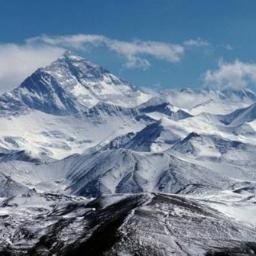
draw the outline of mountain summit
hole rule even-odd
[[[37,70],[33,74],[23,81],[21,85],[12,91],[4,94],[0,98],[0,110],[17,111],[28,108],[36,109],[47,113],[64,115],[70,113],[80,113],[100,102],[104,102],[122,106],[135,106],[149,99],[150,95],[136,89],[127,82],[117,77],[105,69],[69,52],[65,52],[64,55],[59,58],[48,66]]]

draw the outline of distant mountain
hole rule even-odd
[[[230,140],[214,135],[201,135],[194,133],[190,133],[187,137],[182,140],[177,142],[172,148],[172,149],[177,151],[185,155],[186,154],[201,158],[211,158],[216,160],[214,161],[218,161],[218,159],[225,159],[226,161],[237,162],[237,164],[245,163],[249,164],[250,160],[253,160],[253,156],[256,152],[256,146],[244,143],[240,141]],[[242,155],[244,159],[240,159]]]
[[[197,156],[215,156],[217,157],[225,153],[229,150],[243,148],[241,147],[245,145],[242,142],[226,140],[220,137],[212,135],[200,135],[196,133],[192,132],[187,137],[180,141],[175,144],[172,148],[180,152],[185,154],[188,153]]]
[[[174,105],[182,109],[187,109],[192,115],[198,114],[204,112],[215,114],[226,114],[239,108],[242,108],[248,106],[256,101],[256,94],[252,91],[248,89],[235,89],[229,88],[224,90],[212,89],[185,89],[177,90],[165,91],[161,93],[163,97]]]
[[[0,111],[7,110],[11,112],[21,110],[27,108],[39,110],[46,113],[62,115],[69,114],[81,114],[87,109],[95,105],[100,102],[104,102],[124,106],[135,106],[149,99],[151,96],[133,87],[128,83],[118,78],[103,68],[91,63],[80,57],[72,55],[69,51],[57,60],[45,68],[41,68],[36,71],[30,76],[18,87],[12,91],[4,94],[0,98]]]
[[[165,150],[171,147],[174,143],[180,139],[180,136],[174,132],[173,132],[164,125],[163,125],[161,121],[157,121],[151,123],[141,130],[136,133],[130,133],[120,137],[116,138],[104,147],[113,148],[125,148],[130,149],[136,151],[149,152],[151,151],[156,152],[160,152]]]
[[[179,120],[187,118],[192,116],[192,115],[185,111],[174,106],[170,103],[164,100],[164,98],[158,97],[153,97],[146,102],[142,104],[138,107],[138,110],[143,113],[155,115],[153,114],[160,114],[159,117],[161,117],[161,114],[165,115],[171,119],[175,120]]]
[[[256,119],[256,103],[253,104],[245,108],[238,109],[233,112],[229,114],[228,114],[222,118],[223,123],[233,126],[238,126],[244,124],[244,123],[252,121]]]

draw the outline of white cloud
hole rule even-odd
[[[125,65],[126,67],[131,69],[132,68],[143,68],[141,69],[145,70],[152,65],[150,63],[147,59],[139,57],[132,55],[130,56],[126,56],[127,59]]]
[[[185,50],[182,45],[166,43],[162,42],[154,41],[140,41],[142,40],[130,41],[130,42],[112,39],[101,35],[93,35],[79,34],[77,35],[71,35],[50,37],[45,35],[33,38],[27,40],[28,43],[42,43],[57,46],[61,46],[70,48],[81,49],[85,49],[89,45],[96,47],[100,46],[104,46],[122,56],[126,58],[126,66],[129,68],[135,68],[139,67],[146,68],[150,66],[149,61],[145,58],[148,56],[174,63],[179,61],[183,55]]]
[[[183,45],[186,47],[200,47],[209,46],[209,43],[207,41],[200,38],[196,39],[190,39],[183,42]]]
[[[225,46],[224,44],[224,49],[228,50],[229,51],[233,50],[234,48],[231,46],[233,45],[227,44]]]
[[[77,34],[73,35],[55,36],[50,36],[44,35],[31,38],[30,38],[26,40],[27,44],[43,44],[59,46],[67,47],[71,47],[76,49],[80,49],[85,47],[86,44],[92,44],[96,46],[100,45],[108,41],[108,38],[104,36],[100,35],[86,34]]]
[[[65,50],[63,48],[50,46],[32,46],[28,44],[23,45],[9,44],[2,44],[0,47],[0,92],[3,92],[7,90],[17,86],[21,81],[39,67],[44,66],[48,64],[57,58],[62,55]]]
[[[256,82],[256,63],[248,63],[242,62],[238,60],[234,60],[236,61],[229,63],[221,61],[219,62],[218,67],[216,70],[209,70],[205,73],[204,78],[205,83],[209,85],[213,85],[222,88],[229,87],[238,89],[241,88],[245,88]]]
[[[135,57],[141,55],[148,55],[154,57],[158,59],[165,60],[171,62],[175,62],[180,61],[181,58],[184,53],[184,49],[182,46],[173,44],[169,44],[161,42],[151,41],[142,41],[126,42],[113,40],[109,45],[109,48],[117,52],[118,53],[127,57]]]

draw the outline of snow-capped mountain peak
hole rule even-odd
[[[104,68],[91,62],[90,62],[83,58],[75,55],[70,52],[66,52],[64,55],[47,67],[42,70],[53,76],[64,89],[69,91],[77,100],[82,106],[91,107],[101,101],[122,106],[134,106],[146,101],[151,96],[137,89],[127,82],[119,78]]]
[[[85,109],[96,105],[97,103],[102,102],[128,107],[139,105],[149,99],[151,95],[140,90],[136,89],[127,82],[119,78],[103,68],[69,52],[66,53],[48,66],[38,69],[30,76],[24,80],[21,85],[12,91],[4,94],[0,98],[0,110],[18,111],[25,108],[37,109],[43,112],[54,114],[59,114],[82,113]]]
[[[91,62],[77,55],[76,55],[69,51],[67,51],[60,57],[55,61],[48,66],[40,69],[52,75],[58,79],[59,80],[61,80],[61,77],[67,77],[71,75],[72,75],[78,79],[96,79],[103,78],[103,76],[107,74],[111,74],[111,73],[102,67]],[[112,76],[114,77],[114,75],[111,75]]]

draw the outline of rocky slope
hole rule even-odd
[[[1,215],[1,242],[0,249],[1,255],[74,255],[78,256],[86,254],[94,256],[101,255],[191,255],[254,255],[256,251],[256,230],[228,218],[219,212],[197,200],[192,200],[181,196],[161,194],[146,194],[107,196],[98,199],[89,201],[67,197],[48,194],[38,195],[33,192],[22,197],[18,197],[2,202]],[[41,207],[39,202],[43,202],[44,207]],[[15,220],[12,224],[9,220]],[[55,206],[50,205],[54,202]],[[29,207],[32,203],[33,208]]]

